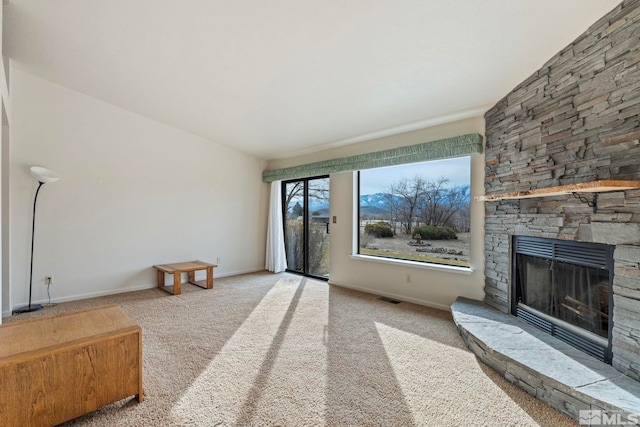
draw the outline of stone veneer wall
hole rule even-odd
[[[640,180],[640,0],[624,2],[597,22],[570,45],[557,54],[486,113],[486,168],[485,189],[487,195],[608,179]],[[485,235],[486,259],[485,302],[507,313],[510,307],[511,235],[524,235],[617,245],[614,255],[615,261],[613,332],[613,366],[635,379],[640,379],[640,242],[640,189],[598,194],[596,211],[570,195],[485,203],[486,216]]]

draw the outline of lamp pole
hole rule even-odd
[[[37,199],[40,189],[44,183],[40,181],[34,198],[33,212],[32,221],[31,249],[30,275],[29,290],[29,302],[28,307],[29,311],[35,311],[44,307],[41,305],[36,305],[32,307],[31,300],[32,302],[32,288],[33,266],[34,240],[35,232],[35,227],[36,209]]]
[[[31,174],[38,180],[39,184],[36,191],[34,199],[33,208],[32,224],[31,245],[30,275],[29,286],[29,301],[27,306],[14,310],[14,314],[26,313],[36,311],[42,309],[44,305],[38,304],[32,305],[32,290],[33,268],[34,243],[35,239],[35,225],[37,201],[40,189],[45,182],[55,182],[60,178],[54,171],[39,167],[31,167]]]
[[[34,241],[35,231],[35,224],[36,210],[37,200],[40,189],[44,183],[44,182],[39,181],[39,184],[35,194],[33,208],[32,224],[31,245],[30,277],[29,286],[29,301],[28,306],[21,308],[15,310],[14,313],[18,314],[40,310],[44,307],[39,304],[32,306],[32,288],[33,266]]]

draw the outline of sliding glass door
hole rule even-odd
[[[320,278],[328,279],[329,267],[329,176],[324,176],[283,182],[282,190],[285,243],[288,267],[289,271]]]

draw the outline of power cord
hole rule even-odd
[[[54,303],[51,303],[51,299],[50,292],[51,281],[49,279],[46,284],[47,287],[48,303],[43,305],[46,307],[54,307],[58,304]]]

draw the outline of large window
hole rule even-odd
[[[358,214],[359,230],[359,254],[380,257],[462,267],[470,267],[470,156],[359,171],[359,210]]]

